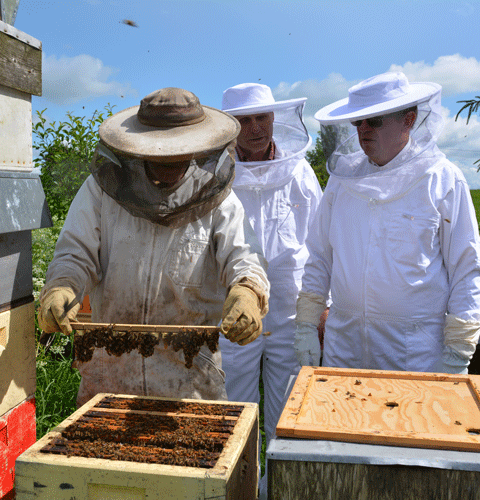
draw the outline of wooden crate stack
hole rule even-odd
[[[0,499],[9,500],[14,497],[15,458],[36,440],[34,393],[36,384],[35,367],[34,303],[32,280],[31,230],[51,226],[51,221],[42,186],[38,174],[33,174],[32,141],[32,120],[31,95],[41,95],[41,43],[4,21],[0,21],[0,262]],[[0,0],[2,17],[7,6]],[[14,6],[12,1],[7,7]]]

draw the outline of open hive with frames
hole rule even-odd
[[[251,403],[238,403],[213,401],[183,400],[107,394],[99,394],[56,428],[41,439],[17,460],[17,498],[22,499],[34,494],[36,498],[89,498],[109,498],[108,493],[120,499],[167,498],[177,499],[218,498],[232,499],[255,498],[258,480],[258,405]]]

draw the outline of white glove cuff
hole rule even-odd
[[[324,298],[317,294],[309,292],[299,291],[296,307],[296,323],[308,323],[317,326],[320,321],[320,317],[326,308],[326,302]]]
[[[473,356],[480,336],[480,322],[473,320],[464,320],[452,314],[447,314],[444,330],[444,339],[445,345],[449,347],[463,357],[469,359]]]

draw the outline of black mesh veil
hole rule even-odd
[[[98,145],[90,167],[90,171],[102,189],[131,214],[158,224],[174,228],[179,227],[202,217],[222,202],[229,195],[234,177],[234,141],[224,149],[201,154],[198,159],[192,159],[184,177],[176,184],[167,188],[161,188],[152,183],[146,173],[145,160],[115,154],[102,143]]]

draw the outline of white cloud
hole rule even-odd
[[[304,111],[304,120],[306,127],[313,139],[314,145],[319,126],[318,121],[314,119],[314,113],[324,106],[348,96],[348,89],[360,80],[350,81],[346,80],[343,76],[337,73],[332,73],[325,79],[320,81],[312,79],[296,82],[292,84],[285,82],[281,82],[277,87],[272,90],[274,96],[276,100],[284,100],[305,97],[307,98]]]
[[[44,56],[43,63],[43,97],[49,101],[58,105],[70,104],[85,99],[91,99],[96,97],[113,95],[122,96],[135,93],[129,86],[115,81],[108,81],[111,76],[118,70],[104,65],[102,61],[89,55],[82,54],[74,57],[68,57]]]
[[[438,141],[439,148],[446,154],[447,158],[460,167],[466,178],[471,189],[480,189],[480,172],[476,173],[479,165],[472,165],[476,160],[480,158],[480,121],[476,115],[472,115],[467,126],[465,118],[459,117],[456,122],[454,116],[450,116],[449,110],[443,108],[446,121],[444,130]]]
[[[290,84],[282,82],[272,91],[276,100],[283,100],[303,97],[307,98],[304,115],[307,116],[313,116],[318,109],[337,100],[344,98],[348,95],[348,89],[360,80],[348,81],[341,75],[337,73],[332,73],[325,79],[320,81],[312,79],[297,82]]]
[[[407,62],[402,66],[394,64],[390,66],[389,71],[403,71],[410,81],[432,81],[442,85],[442,95],[446,97],[458,94],[472,92],[477,92],[480,87],[480,62],[473,57],[466,58],[458,54],[439,57],[431,66],[423,61],[413,62]]]

